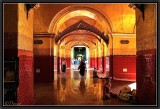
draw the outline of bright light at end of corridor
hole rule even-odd
[[[133,83],[129,85],[128,86],[132,89],[130,90],[136,89],[136,83],[137,82]]]

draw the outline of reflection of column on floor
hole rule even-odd
[[[102,95],[101,90],[102,92],[100,81],[101,83],[101,79],[95,78],[93,78],[93,82],[94,92],[93,90],[94,94],[93,92],[94,95],[92,96],[95,96],[97,101],[97,105],[103,104],[102,103],[102,96],[101,98]]]
[[[99,105],[103,104],[102,95],[101,90],[102,92],[102,84],[98,84],[98,95],[97,93],[98,97],[97,99],[99,102],[98,103]],[[97,81],[100,82],[101,82],[101,80]]]
[[[57,99],[60,104],[64,104],[65,102],[65,98],[66,92],[65,88],[66,90],[66,82],[67,82],[65,77],[58,77],[57,84]]]
[[[97,88],[98,78],[93,78],[93,82],[95,88],[96,86]],[[95,94],[96,94],[96,93],[95,92]]]

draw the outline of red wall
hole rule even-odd
[[[54,66],[53,49],[53,39],[54,35],[46,33],[38,33],[34,34],[34,40],[42,40],[42,43],[38,44],[34,43],[33,47],[34,49],[34,72],[35,76],[34,77],[35,81],[33,82],[38,83],[53,83],[54,75]],[[37,72],[37,70],[39,70],[40,68],[40,71]]]
[[[113,56],[113,78],[123,80],[129,80],[136,81],[136,56]],[[127,68],[127,72],[123,72],[123,68]]]
[[[67,68],[70,68],[71,66],[71,58],[70,57],[66,57],[65,59],[67,63]]]
[[[97,61],[97,57],[90,57],[90,67],[92,68],[96,67],[97,69],[97,64],[98,66]],[[100,65],[99,66],[100,68]]]
[[[112,74],[114,78],[114,79],[127,80],[132,81],[136,81],[136,56],[110,56],[109,59],[110,72],[109,73],[112,78]],[[93,67],[91,68],[95,67],[99,70],[100,70],[102,66],[103,70],[103,72],[107,73],[106,72],[106,69],[104,69],[106,66],[106,57],[101,57],[103,58],[99,57],[95,58],[91,57],[90,60],[90,67]],[[123,72],[123,68],[127,68],[127,72]],[[102,62],[101,64],[101,60],[102,58]]]
[[[104,55],[102,59],[104,60],[102,60],[103,64],[103,73],[106,73],[106,57]]]
[[[52,83],[53,81],[53,75],[54,77],[53,72],[53,57],[51,56],[34,56],[34,65],[35,63],[34,67],[35,77],[34,75],[35,79],[35,83]],[[40,73],[36,73],[36,69],[40,69]]]
[[[19,57],[19,80],[18,95],[18,104],[21,105],[30,105],[34,104],[34,81],[33,76],[34,78],[33,69],[33,56],[21,55]],[[19,49],[19,52],[24,53],[26,52],[24,51],[20,51]]]
[[[109,73],[110,77],[114,78],[113,77],[113,55],[110,55],[109,58]]]
[[[22,50],[18,50],[18,52],[16,54],[18,53],[19,55],[19,84],[17,92],[18,98],[18,105],[30,105],[34,104],[34,83],[33,85],[34,81],[33,66],[33,52],[31,51]],[[17,56],[14,53],[16,52],[13,50],[10,51],[6,50],[5,55],[6,56]]]
[[[148,50],[138,51],[137,54],[137,99],[140,104],[145,105],[154,105],[156,100],[156,92],[155,87],[156,83],[155,85],[156,80],[155,75],[156,72],[155,67],[156,50],[154,49],[152,50]],[[150,75],[150,77],[145,76],[147,75]],[[149,61],[146,60],[149,59]]]
[[[97,57],[97,69],[100,70],[101,68],[102,63],[101,62],[101,57]]]

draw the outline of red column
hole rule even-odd
[[[136,75],[137,89],[136,94],[137,98],[136,96],[138,102],[145,105],[155,105],[156,103],[156,90],[155,86],[156,82],[155,83],[156,79],[155,72],[156,67],[155,63],[156,65],[156,50],[154,49],[150,50],[145,50],[141,51],[143,50],[137,52],[136,61]]]
[[[57,49],[58,53],[57,58],[57,73],[60,73],[60,63],[61,65],[60,60],[60,47],[58,45]]]
[[[110,55],[109,58],[109,74],[112,78],[113,80],[113,55]]]
[[[94,58],[90,57],[90,68],[94,67]]]
[[[72,67],[71,66],[71,58],[70,57],[66,57],[67,67],[68,68]]]
[[[106,58],[107,57],[103,56],[103,73],[106,73]]]
[[[101,63],[100,62],[100,57],[97,57],[97,68],[99,71]]]
[[[90,67],[92,67],[92,58],[90,56]]]
[[[94,57],[94,67],[98,68],[97,67],[97,57]]]

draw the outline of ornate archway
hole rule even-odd
[[[80,33],[76,31],[73,32],[75,33],[72,32],[65,35],[61,38],[59,43],[60,43],[67,37],[74,35],[75,36],[76,35],[80,36],[78,35],[84,35],[84,34]],[[86,33],[85,31],[85,34],[86,35],[88,36],[86,37],[90,36],[92,38],[96,38],[100,43],[101,39],[100,38],[96,36],[96,34],[90,32]]]
[[[59,28],[57,25],[61,26],[58,24],[61,23],[61,24],[65,22],[67,20],[78,15],[79,16],[86,16],[95,20],[101,25],[103,25],[103,29],[106,35],[107,34],[112,33],[114,30],[113,24],[112,23],[108,16],[103,14],[104,13],[100,11],[100,10],[93,7],[91,7],[87,5],[83,5],[85,4],[81,5],[69,6],[63,9],[59,12],[56,15],[52,20],[50,24],[48,29],[48,33],[52,33],[57,34],[57,31]],[[67,16],[68,14],[72,14],[68,16]],[[63,21],[61,21],[59,20],[63,19]]]
[[[107,34],[105,37],[104,33],[99,30],[93,26],[87,23],[82,20],[81,20],[76,23],[70,26],[58,34],[55,38],[56,44],[61,38],[65,37],[63,36],[73,31],[78,30],[87,30],[96,34],[102,38],[106,43],[108,46],[109,42],[109,38]]]

